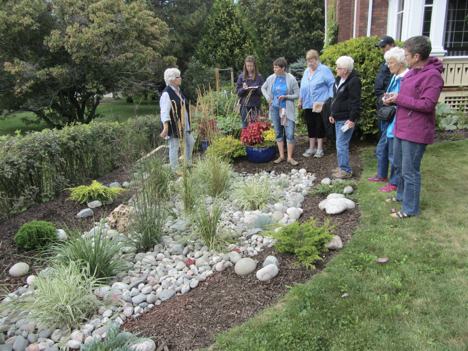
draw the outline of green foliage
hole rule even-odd
[[[110,188],[101,184],[95,180],[93,180],[91,185],[87,186],[82,185],[74,188],[67,188],[63,190],[71,190],[71,195],[67,200],[75,201],[82,204],[84,203],[88,203],[95,200],[99,200],[100,202],[105,204],[108,199],[117,199],[118,195],[125,191],[125,189],[121,188],[114,187]]]
[[[374,93],[374,82],[383,61],[383,55],[381,49],[374,46],[379,42],[380,38],[374,37],[360,37],[336,44],[325,49],[320,58],[321,63],[331,68],[335,75],[336,60],[343,55],[351,56],[354,60],[354,68],[359,74],[362,83],[361,100],[361,110],[360,117],[357,122],[358,129],[357,132],[362,139],[366,137],[376,135],[378,131],[377,127],[376,106],[376,97]],[[402,45],[402,42],[396,42],[396,45]]]
[[[333,238],[330,231],[336,226],[330,226],[328,218],[322,227],[317,225],[318,219],[314,220],[311,216],[310,222],[305,222],[300,225],[297,221],[288,226],[283,226],[281,230],[277,232],[268,232],[264,235],[272,235],[278,242],[274,245],[280,253],[291,254],[295,254],[297,257],[299,262],[308,268],[314,269],[316,267],[312,264],[316,261],[321,260],[320,253],[329,251],[324,245]]]
[[[321,183],[316,186],[316,189],[312,190],[312,194],[319,194],[328,195],[332,193],[335,193],[344,194],[344,188],[347,186],[356,187],[356,182],[351,180],[341,181],[336,180],[332,180],[330,185]],[[348,196],[349,198],[349,193]]]
[[[8,303],[2,304],[1,309],[7,308],[14,312],[16,311],[20,312],[29,311],[28,318],[34,322],[42,325],[49,324],[52,326],[59,325],[66,325],[70,331],[75,328],[79,328],[85,321],[98,312],[99,309],[104,303],[96,297],[93,292],[101,284],[100,280],[90,274],[89,267],[70,261],[68,265],[54,264],[48,268],[46,273],[39,275],[33,286],[37,289],[34,294],[25,295]]]
[[[308,66],[307,61],[304,57],[301,57],[295,62],[289,65],[289,72],[296,77],[296,78],[299,82],[301,80],[305,70]]]
[[[188,61],[186,71],[181,71],[182,76],[183,80],[181,88],[184,94],[189,100],[191,104],[196,104],[198,97],[198,91],[202,92],[207,91],[216,86],[215,73],[215,69],[208,65],[202,63],[198,60],[193,57]]]
[[[254,55],[260,67],[263,61],[257,41],[247,21],[236,4],[229,0],[213,0],[212,8],[208,17],[205,21],[200,41],[198,43],[196,51],[196,57],[203,63],[220,68],[224,68],[233,67],[235,72],[240,71],[244,64],[245,57],[249,55]]]
[[[38,221],[34,220],[34,221],[26,223],[21,227],[15,236],[14,239],[16,247],[23,249],[28,250],[40,249],[54,242],[57,238],[57,230],[54,224],[49,222],[43,221]]]
[[[44,121],[51,127],[61,127],[78,122],[88,123],[97,117],[96,108],[104,94],[114,91],[126,91],[130,93],[148,90],[156,91],[157,85],[161,81],[163,69],[175,63],[174,57],[163,57],[160,52],[169,44],[167,25],[150,11],[144,1],[129,2],[117,0],[79,0],[71,2],[67,0],[22,0],[18,1],[3,1],[0,16],[0,55],[1,59],[0,70],[0,110],[14,111],[18,110],[34,112],[37,117],[36,121]]]
[[[461,106],[459,110],[455,110],[450,107],[450,105],[443,103],[438,103],[436,107],[436,117],[437,129],[444,131],[460,129],[468,129],[468,119],[466,111]]]
[[[326,38],[326,42],[324,46],[324,49],[328,48],[328,47],[336,44],[338,40],[338,28],[339,26],[337,20],[337,16],[336,11],[337,13],[336,4],[336,0],[330,0],[328,7],[327,16],[327,24],[326,31],[327,33]]]
[[[225,116],[218,116],[215,118],[217,122],[217,127],[221,130],[224,135],[230,135],[237,139],[240,138],[241,133],[242,129],[242,123],[240,115],[234,113],[230,113]]]
[[[131,215],[129,222],[131,226],[132,234],[132,239],[138,251],[146,251],[150,249],[160,242],[163,232],[163,226],[167,215],[164,200],[169,197],[169,184],[173,176],[173,172],[170,168],[165,166],[165,156],[158,156],[153,155],[143,158],[139,161],[136,168],[133,173],[134,186],[131,187],[133,203],[135,210]]]
[[[129,268],[127,262],[120,255],[121,250],[126,246],[128,246],[128,242],[123,241],[119,238],[109,238],[104,233],[104,225],[100,224],[97,228],[94,228],[94,233],[82,236],[80,230],[76,229],[72,230],[65,228],[68,237],[67,241],[55,245],[50,248],[51,258],[51,262],[58,262],[64,265],[70,265],[74,262],[82,270],[88,274],[88,278],[92,276],[98,279],[108,279]]]
[[[323,1],[317,0],[301,0],[295,1],[279,0],[275,1],[263,0],[256,1],[246,0],[240,0],[236,3],[241,9],[254,29],[260,45],[264,51],[265,61],[268,71],[272,72],[272,62],[279,57],[284,57],[288,63],[292,63],[301,57],[304,57],[307,51],[311,49],[321,50],[323,46],[324,34],[324,5]]]
[[[142,150],[148,151],[160,140],[155,138],[160,132],[160,123],[153,115],[129,120],[122,124],[110,122],[91,123],[87,125],[78,125],[57,130],[44,130],[39,133],[32,133],[25,136],[7,136],[0,138],[0,199],[0,218],[5,218],[33,203],[40,203],[61,193],[64,188],[74,185],[82,184],[90,179],[95,179],[113,170],[124,162],[139,158]]]
[[[169,29],[169,40],[171,45],[165,48],[164,55],[170,55],[177,58],[177,63],[183,74],[184,79],[182,87],[187,88],[187,82],[185,70],[191,66],[189,62],[195,52],[196,46],[200,39],[201,30],[211,8],[212,0],[177,0],[161,1],[151,0],[147,2],[151,7],[156,17],[167,24]],[[206,74],[202,70],[198,70],[198,75]],[[212,72],[212,79],[214,79],[214,71]],[[183,90],[185,95],[186,89]],[[190,99],[188,94],[186,97]]]
[[[82,344],[81,349],[83,351],[132,351],[131,345],[138,343],[142,339],[131,333],[123,331],[124,332],[120,332],[120,325],[115,322],[109,321],[105,339],[103,340],[99,337],[95,337],[90,343]]]
[[[255,210],[260,209],[267,204],[270,199],[274,196],[276,187],[271,183],[269,179],[265,177],[261,179],[257,176],[247,180],[243,180],[240,183],[236,184],[232,192],[231,197],[237,204],[237,205],[245,210]]]
[[[197,211],[193,213],[192,218],[196,226],[196,232],[203,239],[204,243],[210,250],[219,245],[223,242],[223,237],[220,232],[219,224],[223,214],[224,206],[221,200],[217,199],[214,200],[212,206],[208,206],[202,197],[201,205],[197,207]]]
[[[246,152],[245,147],[239,139],[235,139],[232,135],[228,135],[222,138],[213,140],[211,144],[208,148],[206,153],[208,157],[218,157],[222,159],[227,160],[232,162],[234,159],[242,156],[246,156]]]
[[[260,228],[264,230],[267,230],[271,225],[275,224],[274,220],[269,216],[267,214],[263,214],[258,215],[255,220],[250,226],[252,228]]]
[[[196,168],[194,169],[192,177],[197,180],[202,188],[203,186],[203,192],[208,195],[213,197],[217,197],[223,194],[229,187],[233,170],[232,166],[226,160],[216,156],[207,156],[199,161]]]

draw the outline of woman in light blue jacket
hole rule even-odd
[[[303,155],[305,157],[313,156],[320,159],[324,154],[323,149],[323,139],[325,136],[325,126],[322,117],[321,112],[323,105],[328,98],[333,96],[333,88],[335,81],[332,71],[328,66],[322,65],[319,61],[319,53],[315,50],[309,50],[306,56],[308,67],[304,73],[301,81],[300,96],[297,107],[299,109],[304,109],[310,145]],[[317,138],[317,149],[315,144]]]
[[[273,62],[274,74],[269,76],[262,87],[262,92],[264,96],[270,104],[270,119],[273,121],[280,157],[273,162],[278,163],[285,161],[284,150],[284,132],[286,133],[287,151],[287,162],[295,166],[299,163],[292,158],[295,141],[294,135],[295,123],[295,109],[294,100],[298,99],[299,95],[299,86],[294,76],[286,72],[287,62],[284,58],[278,58]]]
[[[378,167],[378,173],[373,177],[368,179],[368,181],[377,182],[389,182],[386,186],[378,189],[383,192],[388,192],[397,191],[397,186],[401,173],[393,166],[393,143],[394,137],[392,133],[393,131],[395,120],[389,123],[381,121],[381,126],[382,134],[377,147]],[[398,47],[396,47],[386,52],[385,59],[390,70],[393,75],[386,93],[399,93],[401,80],[408,71],[406,67],[407,63],[404,57],[404,50]],[[388,179],[388,171],[389,163],[391,163],[390,172],[390,179]]]

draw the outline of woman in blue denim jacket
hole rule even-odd
[[[377,173],[374,177],[366,179],[369,181],[374,182],[389,182],[386,186],[378,189],[383,192],[388,192],[397,191],[398,182],[401,175],[399,171],[394,168],[393,161],[393,143],[394,137],[392,133],[393,131],[395,121],[393,120],[391,123],[380,121],[382,134],[377,147],[378,166]],[[404,50],[398,47],[395,47],[385,53],[385,59],[390,70],[393,76],[386,93],[399,93],[401,80],[408,71],[404,55]],[[390,180],[388,177],[388,170],[390,161],[391,162],[390,173]]]

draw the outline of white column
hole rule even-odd
[[[447,52],[444,47],[444,40],[446,24],[445,22],[446,18],[447,4],[447,0],[434,0],[434,3],[432,13],[430,33],[430,37],[432,45],[432,49],[431,56],[435,56],[441,59]]]
[[[397,12],[398,0],[389,0],[388,10],[387,23],[387,32],[386,34],[396,39],[397,33]]]
[[[405,11],[403,20],[402,41],[414,36],[421,35],[422,33],[424,17],[424,10],[425,0],[405,0]]]

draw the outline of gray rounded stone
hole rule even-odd
[[[9,274],[14,277],[19,277],[23,276],[27,274],[29,270],[29,266],[27,263],[21,262],[12,266],[9,271]]]
[[[279,267],[280,264],[279,263],[278,259],[274,256],[273,256],[269,255],[271,256],[267,256],[262,266],[265,267],[268,265],[273,264]]]
[[[136,296],[132,298],[132,303],[137,304],[139,304],[143,302],[146,302],[147,298],[147,295],[142,293],[141,293]]]
[[[92,201],[86,205],[90,208],[97,208],[102,206],[102,203],[98,200],[94,200],[96,201]]]
[[[150,339],[145,339],[145,340],[131,346],[130,348],[135,351],[154,351],[156,348],[156,346],[154,342]]]
[[[242,259],[238,261],[235,265],[235,273],[241,276],[247,275],[251,273],[255,270],[256,266],[256,262],[251,258],[242,258]]]
[[[324,244],[324,246],[330,250],[342,249],[343,245],[341,238],[338,236],[334,236],[330,242]]]
[[[229,257],[231,262],[234,264],[236,264],[241,258],[242,260],[242,257],[238,252],[234,251],[233,251],[229,253]]]
[[[21,336],[18,336],[15,341],[13,345],[13,350],[16,351],[24,351],[24,349],[28,347],[29,343],[28,340]]]
[[[159,293],[158,294],[158,298],[162,301],[168,300],[176,294],[175,290],[169,289],[165,290],[164,290]]]
[[[276,222],[277,222],[283,218],[284,217],[283,212],[279,211],[275,211],[272,216],[272,219]]]
[[[278,267],[274,264],[270,264],[259,270],[256,275],[258,280],[263,281],[267,281],[277,276],[277,275],[279,271]]]
[[[88,209],[85,209],[81,211],[77,214],[77,217],[81,218],[85,218],[86,217],[92,216],[94,215],[93,211],[90,208],[86,208]]]
[[[146,300],[148,304],[154,304],[158,299],[157,295],[153,294],[151,294],[147,296],[147,300]]]
[[[111,188],[115,187],[120,188],[122,187],[120,183],[118,182],[114,182],[110,184],[109,187],[110,188]]]

